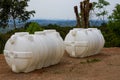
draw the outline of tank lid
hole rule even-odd
[[[11,44],[14,44],[16,42],[17,36],[13,35],[12,35],[9,40]]]

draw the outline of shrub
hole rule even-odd
[[[120,35],[118,35],[119,33],[118,34],[119,30],[119,29],[120,28],[116,29],[118,27],[112,26],[114,27],[110,27],[110,25],[106,25],[108,26],[102,26],[98,28],[101,30],[101,31],[105,39],[105,47],[120,47]]]
[[[65,37],[71,29],[75,28],[74,27],[70,27],[66,26],[65,27],[61,27],[55,24],[49,24],[48,26],[44,26],[45,29],[54,29],[59,32],[62,38],[64,39]]]
[[[40,31],[44,30],[39,24],[35,22],[31,22],[30,25],[29,23],[26,31],[30,33],[30,34],[34,34],[35,31]]]
[[[4,34],[0,34],[0,53],[3,53],[4,48],[5,44],[9,37],[9,35]]]

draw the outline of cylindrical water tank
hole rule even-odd
[[[86,29],[80,28],[74,28],[74,29],[69,31],[69,32],[66,36],[64,41],[67,53],[72,57],[85,57],[93,55],[98,54],[103,47],[105,42],[104,38],[101,32],[101,31],[96,28],[90,28]]]
[[[22,32],[16,33],[13,35],[11,37],[6,43],[4,51],[4,53],[6,61],[8,64],[12,69],[12,71],[19,73],[20,72],[28,72],[32,71],[36,69],[41,69],[43,67],[47,67],[51,65],[54,65],[60,62],[60,60],[62,57],[64,53],[64,43],[58,32],[55,31],[57,30],[44,30],[46,31],[35,32],[34,34],[30,34],[26,32]]]

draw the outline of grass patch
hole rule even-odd
[[[102,60],[98,59],[94,58],[95,59],[88,59],[85,61],[84,62],[80,62],[81,64],[92,63],[98,62]]]

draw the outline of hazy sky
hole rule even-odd
[[[67,20],[71,19],[75,19],[75,16],[73,7],[76,5],[78,6],[81,0],[29,0],[31,1],[27,4],[29,5],[28,10],[34,10],[36,11],[35,16],[30,19],[67,19]],[[120,5],[120,0],[105,0],[110,2],[110,6],[108,8],[107,6],[107,10],[109,11],[110,14],[114,8],[115,4],[119,3]],[[90,0],[93,1],[99,1],[97,0]]]

